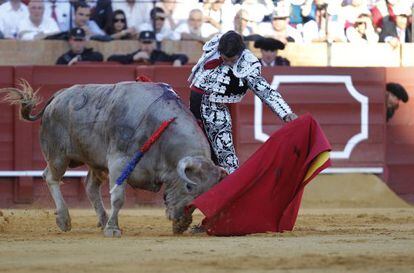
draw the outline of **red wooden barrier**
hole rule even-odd
[[[410,96],[408,103],[400,103],[399,108],[395,113],[393,117],[387,124],[387,140],[386,161],[388,172],[387,183],[394,191],[407,201],[414,203],[414,126],[413,122],[414,112],[414,77],[413,79],[414,68],[408,68],[403,69],[395,68],[387,68],[387,82],[396,82],[402,84],[406,89]]]
[[[383,168],[385,160],[385,120],[384,91],[386,72],[399,79],[400,70],[386,70],[382,68],[299,68],[272,68],[263,70],[264,76],[271,82],[279,82],[278,88],[287,101],[299,115],[309,111],[321,124],[333,146],[336,157],[333,161],[333,167],[351,171],[347,168],[378,172]],[[156,82],[165,82],[171,84],[187,105],[189,92],[187,80],[191,67],[151,66],[92,66],[65,67],[61,66],[0,68],[0,87],[11,86],[20,78],[25,78],[35,88],[41,88],[40,94],[45,100],[59,89],[80,83],[113,83],[126,80],[133,81],[139,75],[147,75]],[[1,121],[0,134],[0,170],[41,170],[45,167],[38,140],[39,122],[31,123],[19,121],[16,109],[1,103],[0,108]],[[254,128],[261,129],[263,133],[269,134],[281,126],[281,122],[265,106],[263,111],[262,122],[254,122],[255,113],[258,113],[258,104],[255,105],[254,97],[250,92],[241,104],[231,105],[236,147],[242,162],[261,144],[254,132]],[[33,202],[40,205],[52,205],[47,188],[41,178],[22,177],[16,180],[8,178],[0,180],[0,206],[8,206],[16,202]],[[410,185],[393,182],[394,169],[400,172],[414,161],[406,151],[402,158],[398,153],[387,154],[387,162],[391,164],[390,183],[395,186],[399,194],[408,194],[414,192]],[[84,205],[88,204],[79,178],[67,178],[63,189],[66,200],[73,205]],[[161,196],[141,191],[128,190],[127,206],[137,203],[161,203]],[[402,109],[408,105],[402,105],[393,122],[393,126],[399,126],[397,132],[407,138],[407,134],[413,135],[414,131],[403,131],[404,126],[410,123],[408,117],[412,113]],[[411,140],[405,140],[406,145],[392,150],[412,151]],[[361,104],[367,107],[367,123],[361,118]],[[355,139],[348,143],[353,136],[360,134],[361,130],[367,132],[366,138],[362,135],[361,140]],[[108,197],[108,189],[105,185],[104,198]],[[346,150],[347,144],[352,149]]]

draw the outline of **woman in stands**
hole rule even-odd
[[[227,103],[239,103],[249,88],[285,122],[289,122],[297,118],[283,98],[261,75],[261,64],[251,51],[246,49],[242,37],[234,31],[229,31],[221,36],[217,35],[205,44],[203,48],[204,52],[198,62],[193,68],[189,79],[191,83],[190,108],[205,132],[212,148],[213,159],[215,163],[222,167],[230,174],[240,166],[233,144],[231,118]]]
[[[111,19],[111,21],[106,29],[106,33],[114,40],[120,40],[137,39],[137,34],[134,28],[132,27],[128,28],[128,27],[125,14],[122,10],[115,10]]]

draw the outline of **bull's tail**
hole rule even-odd
[[[38,90],[34,91],[30,84],[25,80],[21,79],[19,84],[19,88],[6,88],[0,89],[0,93],[5,93],[6,95],[2,101],[11,104],[20,104],[20,118],[29,121],[34,121],[42,117],[44,111],[46,106],[50,103],[51,99],[40,112],[35,115],[31,115],[31,112],[42,102],[38,95]]]

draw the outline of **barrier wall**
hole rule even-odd
[[[384,97],[385,81],[389,78],[401,75],[401,69],[389,70],[381,68],[364,69],[360,68],[297,68],[270,68],[263,71],[264,76],[276,86],[298,115],[309,111],[320,123],[333,147],[333,167],[327,172],[365,172],[382,174],[386,160],[386,133]],[[114,83],[126,80],[132,81],[139,75],[145,75],[157,82],[165,82],[171,84],[187,104],[189,92],[186,80],[191,68],[187,66],[176,68],[169,66],[90,66],[68,67],[46,66],[28,66],[24,67],[0,67],[0,87],[15,85],[18,78],[24,78],[35,88],[39,88],[44,101],[57,90],[74,84],[95,83]],[[41,171],[45,166],[38,141],[39,122],[29,123],[18,120],[17,109],[1,103],[0,108],[1,123],[0,132],[0,173],[9,170],[34,170]],[[260,111],[262,104],[256,101],[252,94],[248,94],[242,103],[231,105],[236,149],[242,162],[259,147],[266,137],[283,124],[265,107]],[[52,200],[44,183],[40,177],[0,177],[0,206],[8,206],[18,203],[29,203],[41,206],[52,205]],[[79,206],[88,204],[79,177],[66,178],[63,187],[65,198],[71,205]],[[399,158],[399,152],[394,154],[394,166],[390,170],[390,175],[398,189],[399,194],[408,196],[414,192],[412,185],[400,184],[397,174],[393,174],[395,166],[400,174],[400,168],[410,168],[414,161],[409,161],[403,166],[404,158]],[[128,189],[127,205],[162,203],[161,195]],[[403,156],[413,147],[412,142],[408,141],[402,152]],[[409,124],[409,120],[397,118],[399,125]],[[398,130],[406,139],[412,132]],[[405,115],[403,109],[408,105],[402,105],[397,115]],[[108,198],[107,184],[103,190],[104,198]],[[414,82],[408,88],[414,91]]]
[[[404,44],[394,49],[390,45],[382,43],[374,44],[364,44],[336,43],[329,45],[325,43],[300,44],[292,43],[288,43],[284,51],[279,51],[280,55],[289,59],[292,66],[334,66],[357,67],[385,67],[414,66],[414,44]],[[66,41],[24,41],[0,40],[0,65],[54,65],[57,59],[69,49]],[[138,45],[136,41],[120,40],[121,41],[102,42],[90,41],[88,45],[103,54],[105,61],[111,54],[124,54],[133,52],[137,49]],[[202,52],[202,43],[191,41],[164,41],[161,48],[168,53],[182,53],[187,54],[191,63],[196,63]],[[251,42],[248,47],[259,57],[261,52],[254,48]]]

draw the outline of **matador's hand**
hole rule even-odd
[[[283,121],[287,123],[292,121],[297,118],[299,117],[294,113],[290,113],[292,114],[287,114],[283,119]]]

